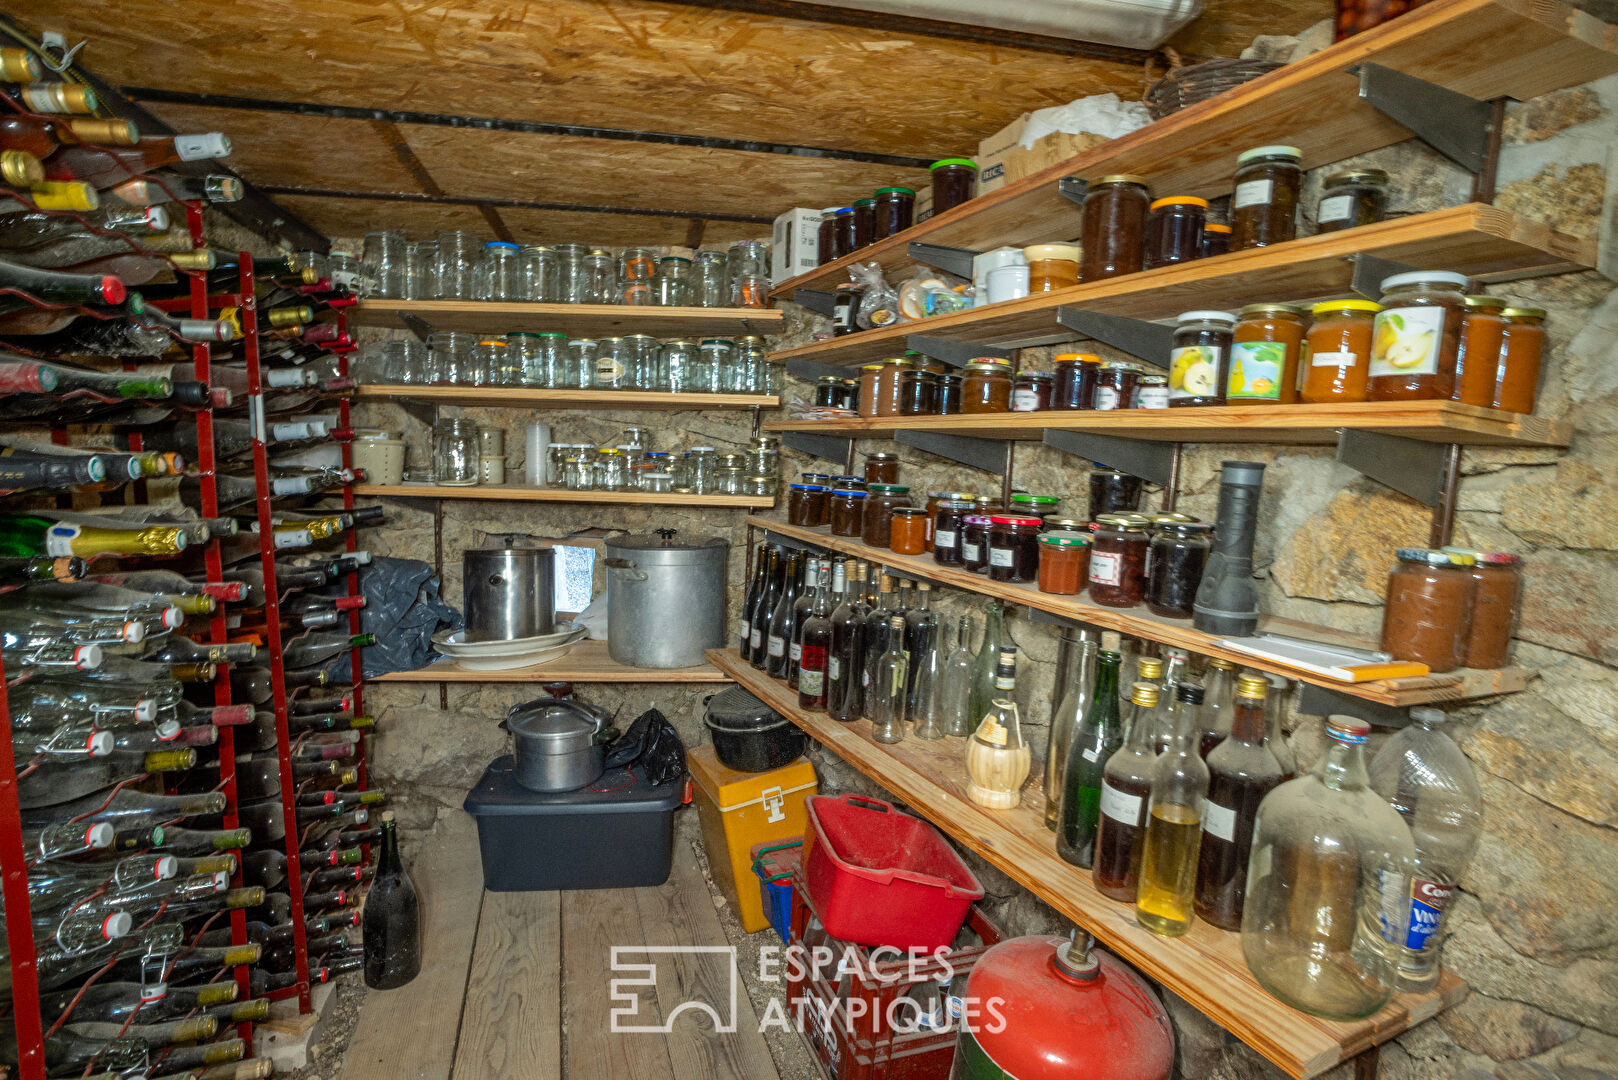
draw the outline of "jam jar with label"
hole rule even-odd
[[[1391,276],[1381,281],[1382,309],[1375,317],[1367,390],[1369,401],[1446,399],[1452,397],[1464,310],[1464,292],[1467,280],[1463,274],[1440,271],[1414,271]]]
[[[1179,314],[1173,335],[1169,361],[1169,403],[1171,407],[1223,405],[1229,372],[1230,349],[1236,317],[1227,311],[1197,310]]]
[[[1508,307],[1501,312],[1504,322],[1502,346],[1492,407],[1520,413],[1532,413],[1536,401],[1544,338],[1543,324],[1546,313],[1542,308]]]
[[[1011,364],[1004,359],[980,358],[965,365],[962,389],[963,396],[961,412],[965,414],[997,413],[1010,411],[1010,401],[1013,381]]]
[[[1038,539],[1041,534],[1041,518],[1007,515],[994,515],[990,517],[988,546],[988,576],[993,582],[1026,583],[1035,581],[1038,575],[1039,557]]]
[[[1136,606],[1142,602],[1146,591],[1146,567],[1149,543],[1148,520],[1142,516],[1129,514],[1102,514],[1096,520],[1099,527],[1093,535],[1089,573],[1090,598],[1099,605],[1123,608]]]
[[[1024,371],[1014,376],[1012,393],[1010,399],[1011,411],[1019,412],[1048,411],[1052,406],[1052,398],[1055,379],[1051,373]]]
[[[1471,631],[1476,585],[1471,572],[1476,560],[1469,554],[1423,549],[1397,549],[1397,563],[1388,577],[1380,647],[1397,659],[1426,664],[1432,673],[1444,673],[1463,666]]]
[[[1311,323],[1307,334],[1303,377],[1298,399],[1305,403],[1356,402],[1365,400],[1375,314],[1381,310],[1380,305],[1368,300],[1344,299],[1323,302],[1313,306]]]
[[[974,503],[966,499],[944,499],[939,502],[934,513],[932,542],[934,561],[942,565],[958,566],[963,564],[962,546],[962,530],[965,519],[974,508]]]
[[[832,492],[830,500],[830,526],[832,535],[843,537],[856,537],[862,535],[864,523],[864,508],[868,496],[866,491],[860,489],[840,487]]]
[[[977,513],[964,516],[960,533],[961,566],[966,570],[975,573],[984,571],[988,560],[988,541],[990,525],[990,515]]]
[[[1052,397],[1052,409],[1067,411],[1093,409],[1097,376],[1101,362],[1100,357],[1092,354],[1064,353],[1054,357],[1055,379]]]
[[[1489,407],[1492,402],[1505,326],[1503,315],[1506,303],[1505,299],[1483,295],[1469,295],[1464,298],[1464,309],[1452,400],[1481,407]]]
[[[1141,409],[1165,409],[1169,407],[1168,379],[1164,376],[1142,374],[1137,381],[1133,407]]]
[[[1159,523],[1154,519],[1155,530],[1150,540],[1147,606],[1155,615],[1189,620],[1193,613],[1193,604],[1210,549],[1211,525],[1188,521],[1174,521]]]
[[[1149,269],[1194,260],[1203,257],[1203,237],[1209,205],[1208,200],[1191,196],[1170,196],[1151,202],[1146,235],[1145,268]]]
[[[1139,271],[1144,266],[1145,234],[1150,195],[1145,178],[1128,174],[1103,175],[1086,189],[1081,212],[1081,243],[1080,281],[1091,282]]]
[[[866,286],[855,282],[843,282],[838,284],[834,296],[832,322],[832,332],[834,336],[844,336],[855,333],[861,329],[856,321]]]
[[[1298,308],[1281,304],[1254,304],[1242,308],[1233,331],[1226,387],[1226,404],[1290,404],[1297,400],[1298,373],[1305,332],[1305,322]]]
[[[1325,179],[1316,215],[1318,233],[1328,233],[1382,221],[1386,206],[1388,175],[1381,169],[1357,169],[1334,174]]]
[[[974,497],[972,493],[951,491],[930,491],[924,507],[927,516],[924,536],[929,544],[932,544],[937,512],[940,504],[949,501],[958,501],[965,500],[970,506],[970,500]]]
[[[1038,539],[1039,553],[1038,587],[1041,592],[1058,595],[1076,595],[1085,588],[1092,538],[1090,534],[1073,531],[1059,530],[1041,534]]]
[[[1296,236],[1296,213],[1302,178],[1301,153],[1296,147],[1272,145],[1247,150],[1238,155],[1231,209],[1232,213],[1232,252],[1291,241]]]
[[[1475,585],[1473,615],[1463,660],[1464,667],[1480,669],[1503,668],[1508,662],[1510,644],[1517,628],[1522,588],[1521,557],[1513,554],[1446,547],[1445,552],[1470,556],[1474,563],[1469,569]]]
[[[1136,365],[1119,362],[1107,362],[1099,365],[1093,399],[1093,408],[1097,410],[1113,410],[1126,409],[1132,406],[1140,372]]]

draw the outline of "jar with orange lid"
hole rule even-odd
[[[875,389],[874,416],[900,416],[901,402],[901,384],[903,373],[912,368],[913,363],[909,358],[899,357],[885,360],[877,374]]]
[[[1128,174],[1103,175],[1087,188],[1081,211],[1081,253],[1080,280],[1085,282],[1101,280],[1142,270],[1144,263],[1145,232],[1150,196],[1145,178]]]
[[[924,533],[927,516],[925,509],[908,507],[895,507],[890,513],[889,532],[889,547],[896,554],[921,555],[928,549]]]
[[[1343,299],[1322,302],[1313,306],[1311,323],[1306,338],[1306,357],[1299,400],[1305,403],[1327,403],[1360,402],[1365,400],[1375,315],[1382,305],[1363,299]]]
[[[1396,659],[1426,664],[1433,674],[1448,672],[1464,665],[1473,617],[1476,587],[1471,571],[1477,561],[1471,554],[1425,549],[1397,549],[1397,563],[1388,576],[1380,647]]]
[[[995,358],[981,358],[967,363],[963,379],[961,411],[964,414],[1009,412],[1013,380],[1011,363],[1007,360]]]
[[[1213,257],[1229,253],[1232,234],[1232,228],[1229,224],[1211,223],[1205,225],[1202,240],[1202,258]]]
[[[1292,403],[1297,400],[1298,371],[1306,329],[1302,312],[1296,307],[1280,304],[1256,304],[1243,307],[1233,330],[1226,387],[1226,403],[1232,405]]]
[[[1544,341],[1543,324],[1546,312],[1541,308],[1509,307],[1500,312],[1505,324],[1492,404],[1494,408],[1525,414],[1533,411],[1536,399]]]
[[[1168,196],[1150,203],[1145,242],[1145,268],[1149,269],[1201,258],[1206,217],[1209,204],[1207,200],[1191,196]]]
[[[1092,538],[1089,534],[1073,531],[1059,530],[1043,533],[1038,538],[1039,552],[1038,585],[1039,591],[1057,595],[1077,595],[1086,584]]]
[[[1093,408],[1097,375],[1100,368],[1100,357],[1092,354],[1064,353],[1054,357],[1055,384],[1053,388],[1051,408],[1055,410],[1085,410]]]
[[[1441,271],[1414,271],[1390,276],[1381,282],[1383,310],[1376,315],[1367,383],[1367,401],[1445,399],[1452,397],[1464,309],[1464,289],[1468,280],[1463,274]]]
[[[1029,274],[1029,291],[1030,295],[1050,292],[1078,284],[1080,250],[1077,245],[1055,244],[1040,244],[1024,247],[1023,253],[1028,262]]]
[[[1505,325],[1503,313],[1507,303],[1502,298],[1478,295],[1465,296],[1452,400],[1481,407],[1489,407],[1492,403]]]
[[[878,387],[879,377],[883,366],[880,362],[860,366],[856,406],[858,415],[862,417],[872,417],[877,415]]]

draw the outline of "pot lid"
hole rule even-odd
[[[514,707],[508,715],[507,724],[512,733],[520,737],[544,740],[548,742],[559,741],[571,742],[583,738],[587,740],[593,736],[597,726],[595,718],[573,703],[563,700],[543,699],[523,706]]]
[[[786,720],[768,705],[743,687],[731,686],[713,695],[708,702],[705,719],[711,727],[716,727],[732,732],[769,730],[781,726]]]
[[[729,547],[728,541],[715,537],[702,537],[682,538],[676,529],[657,529],[651,534],[634,534],[612,537],[606,540],[606,545],[612,548],[626,550],[662,550],[685,551]]]

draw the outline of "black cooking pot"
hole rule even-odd
[[[732,686],[707,699],[704,721],[711,735],[716,754],[722,763],[733,770],[744,772],[765,772],[787,765],[802,755],[807,742],[803,732],[751,693],[739,686]]]

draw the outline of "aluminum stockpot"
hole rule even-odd
[[[463,552],[463,605],[467,642],[501,641],[540,636],[554,632],[554,599],[555,553],[551,547],[470,549]]]
[[[574,791],[595,782],[604,772],[605,745],[602,740],[607,724],[606,714],[573,701],[549,698],[511,707],[504,724],[513,737],[514,779],[526,789],[542,792]]]
[[[629,666],[666,669],[702,665],[706,649],[721,647],[726,641],[725,612],[727,587],[726,570],[729,542],[715,537],[679,539],[673,529],[659,529],[653,533],[606,538],[609,653],[613,660]]]

